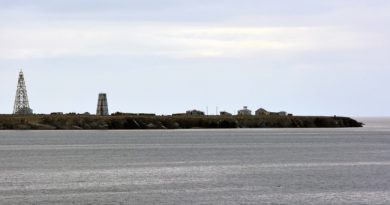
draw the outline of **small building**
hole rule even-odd
[[[192,110],[186,111],[186,115],[197,116],[204,116],[205,114],[203,111],[195,110],[196,109]]]
[[[261,108],[255,111],[255,113],[256,116],[263,116],[270,115],[270,112],[264,109],[265,108]]]
[[[270,115],[277,116],[287,116],[287,112],[283,111],[279,111],[281,112],[270,112]]]
[[[153,113],[152,113],[138,113],[138,117],[139,116],[152,117],[157,115]]]
[[[242,116],[248,116],[252,115],[252,111],[247,108],[249,107],[245,106],[244,105],[243,109],[238,111],[237,115]]]
[[[277,113],[279,114],[277,115],[282,116],[287,116],[287,112],[285,111],[281,111]]]
[[[220,114],[222,116],[232,116],[232,114],[230,113],[225,111],[221,111]]]
[[[186,116],[188,114],[184,113],[173,113],[172,116]]]
[[[113,113],[112,112],[111,116],[138,116],[138,114],[136,113],[127,113],[119,112],[120,111]]]
[[[51,113],[49,114],[51,115],[63,115],[63,112],[53,112]]]

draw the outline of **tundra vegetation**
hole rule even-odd
[[[330,117],[322,116],[142,116],[132,115],[110,116],[80,115],[0,115],[0,129],[7,130],[75,130],[80,129],[89,130],[112,129],[184,129],[207,128],[326,128],[349,127],[362,127],[362,123],[347,117],[338,117],[334,116]]]

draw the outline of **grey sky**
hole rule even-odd
[[[285,110],[296,114],[313,115],[390,116],[390,98],[387,93],[390,83],[387,79],[390,73],[388,54],[390,50],[390,2],[383,0],[298,0],[294,1],[284,0],[267,1],[259,0],[164,0],[158,1],[146,0],[80,1],[38,0],[32,1],[0,0],[0,113],[11,113],[19,69],[23,68],[27,83],[31,106],[37,113],[47,113],[56,111],[71,112],[95,112],[98,92],[107,92],[110,112],[154,112],[160,114],[168,114],[194,108],[205,110],[208,105],[210,113],[215,113],[215,106],[233,113],[245,104],[254,109],[261,107],[274,111]]]

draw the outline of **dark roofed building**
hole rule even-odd
[[[190,110],[186,112],[186,115],[197,116],[203,116],[206,114],[202,111],[197,110],[193,109],[195,110]]]
[[[261,116],[270,115],[270,112],[264,109],[265,108],[261,108],[255,111],[255,113],[256,116]]]

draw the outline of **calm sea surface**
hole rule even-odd
[[[301,204],[390,204],[390,119],[369,119],[360,119],[366,123],[366,128],[320,129],[257,129],[211,130],[139,131],[0,131],[0,204]]]

